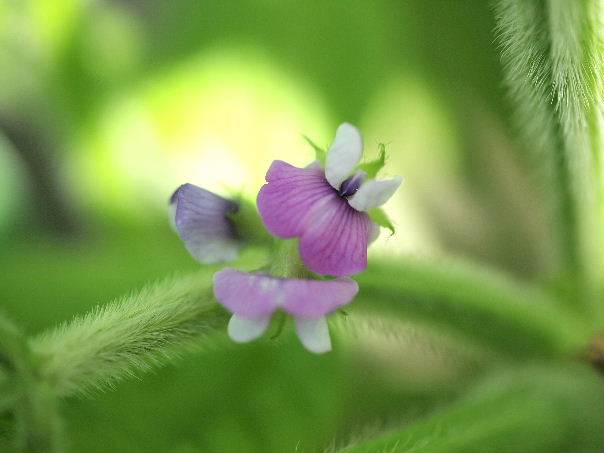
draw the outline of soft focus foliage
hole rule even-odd
[[[596,452],[603,451],[604,383],[602,379],[604,315],[602,221],[602,10],[598,0],[343,1],[321,2],[236,1],[8,0],[0,2],[0,433],[0,451],[97,453],[288,452]],[[277,319],[262,340],[237,346],[226,338],[227,313],[213,302],[210,277],[220,266],[199,268],[170,229],[166,213],[168,197],[179,184],[190,182],[242,201],[245,235],[256,245],[233,265],[247,271],[267,264],[268,239],[254,212],[255,198],[273,158],[302,167],[323,156],[338,123],[353,122],[364,132],[366,172],[405,176],[405,185],[373,218],[386,228],[370,251],[368,271],[356,277],[361,291],[353,303],[330,318],[334,352],[311,356],[297,341],[290,321],[280,333]]]

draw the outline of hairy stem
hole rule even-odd
[[[30,346],[38,359],[40,376],[61,396],[110,386],[122,378],[164,363],[188,348],[198,346],[201,339],[223,330],[227,319],[226,314],[213,300],[211,285],[211,273],[206,272],[183,278],[170,280],[145,289],[138,293],[101,307],[33,340]]]
[[[602,46],[600,20],[601,8],[599,0],[534,0],[500,0],[496,3],[497,33],[501,46],[507,86],[516,110],[516,119],[529,148],[533,149],[547,182],[547,191],[553,203],[558,230],[556,241],[561,252],[561,271],[571,279],[575,296],[573,302],[581,312],[591,318],[602,310],[597,303],[597,289],[602,281],[602,259],[604,255],[601,238],[602,224],[602,203],[599,196],[602,179],[600,174],[602,87],[600,72],[602,68]]]
[[[3,318],[0,318],[0,362],[10,386],[3,386],[15,395],[5,395],[7,406],[13,408],[17,426],[17,448],[25,453],[58,453],[62,450],[60,438],[60,420],[57,412],[55,396],[45,383],[40,381],[35,368],[35,364],[31,353],[24,338],[12,324]]]

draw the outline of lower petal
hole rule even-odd
[[[314,353],[321,354],[331,351],[331,341],[328,328],[328,325],[325,317],[318,318],[296,318],[295,322],[296,328],[296,332],[301,342],[307,350]]]
[[[319,280],[291,279],[283,281],[283,309],[288,313],[297,318],[317,318],[332,312],[338,308],[351,302],[358,292],[358,284],[353,280],[349,278],[340,278],[335,280]]]
[[[283,299],[282,280],[265,275],[242,272],[235,269],[227,268],[214,274],[214,283],[213,287],[216,300],[231,312],[243,318],[250,319],[256,319],[268,317],[282,304]]]
[[[270,317],[254,319],[243,318],[237,315],[233,315],[230,320],[228,326],[228,336],[234,341],[238,343],[246,343],[256,339],[263,335],[267,328],[270,322]]]

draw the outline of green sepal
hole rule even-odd
[[[326,151],[319,146],[311,140],[308,136],[304,135],[303,136],[303,137],[310,146],[314,149],[315,153],[315,159],[324,165],[326,160]]]
[[[380,143],[378,146],[378,158],[374,160],[359,165],[359,169],[365,172],[368,178],[375,178],[379,172],[384,166],[386,162],[386,144]]]
[[[233,222],[240,240],[247,245],[260,245],[267,246],[272,243],[272,236],[268,233],[256,208],[255,204],[241,196],[236,196],[233,200],[238,206],[238,210],[227,214],[227,218]]]
[[[392,235],[396,234],[395,233],[395,228],[392,222],[382,208],[375,208],[370,210],[369,210],[368,214],[372,220],[380,226],[389,229]]]

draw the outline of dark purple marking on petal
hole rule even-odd
[[[323,316],[352,301],[358,291],[358,284],[349,278],[343,278],[331,280],[287,279],[273,277],[265,274],[243,272],[228,268],[214,274],[214,293],[217,300],[230,311],[238,316],[250,319],[258,319],[269,316],[280,307],[291,315],[301,318],[315,318]]]
[[[366,175],[364,172],[359,171],[352,176],[345,180],[341,185],[338,193],[340,196],[347,197],[354,195],[358,190],[365,179]]]
[[[202,188],[191,184],[184,184],[177,189],[170,199],[175,208],[175,227],[189,252],[202,263],[211,263],[235,259],[238,251],[238,240],[234,225],[226,215],[237,212],[238,208],[237,204]]]

